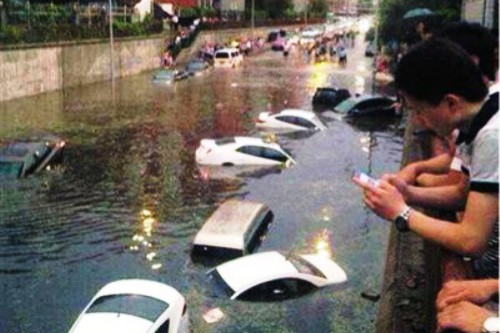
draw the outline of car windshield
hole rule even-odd
[[[346,113],[350,110],[356,105],[357,101],[354,99],[349,99],[345,100],[335,107],[335,110],[341,113]]]
[[[22,163],[20,162],[0,162],[0,177],[7,177],[5,178],[17,177],[20,173],[20,171],[22,167]]]
[[[305,274],[314,275],[322,278],[326,278],[326,277],[323,273],[310,263],[299,256],[293,255],[288,258],[288,259],[296,268],[299,272]]]
[[[119,295],[111,295],[99,297],[90,307],[87,311],[87,313],[122,313],[146,319],[154,323],[162,313],[168,308],[169,304],[154,298],[147,296],[131,294],[121,294]]]
[[[210,289],[213,294],[214,297],[230,297],[234,294],[234,290],[226,283],[220,274],[217,269],[214,269],[208,273],[208,277],[210,285]]]
[[[220,59],[225,59],[229,58],[229,53],[225,52],[220,52],[215,54],[215,58]]]
[[[18,157],[22,157],[29,153],[29,151],[26,147],[15,144],[14,144],[1,149],[0,150],[0,155],[14,156]]]

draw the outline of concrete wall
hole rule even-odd
[[[46,48],[42,49],[35,49],[4,51],[0,53],[0,102],[20,97],[37,94],[49,91],[60,89],[62,85],[62,69],[60,65],[61,55],[61,48]]]
[[[66,45],[38,48],[7,50],[0,51],[0,78],[2,82],[0,86],[0,102],[50,91],[111,79],[110,52],[109,42],[104,42],[89,43],[74,45]],[[132,75],[140,72],[158,67],[160,62],[159,58],[164,41],[163,37],[156,37],[147,39],[133,40],[123,40],[115,42],[114,47],[115,60],[114,65],[116,77]]]

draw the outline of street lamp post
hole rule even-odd
[[[113,17],[112,0],[109,0],[109,22],[110,44],[110,67],[111,82],[112,84],[111,89],[113,108],[115,104],[115,83],[114,62],[114,46],[113,25]]]
[[[255,21],[255,0],[252,0],[251,3],[251,24],[252,34],[254,37]]]
[[[305,25],[307,25],[308,8],[308,0],[305,0],[305,13],[304,11],[305,15],[304,14],[305,21]]]
[[[109,23],[110,43],[110,56],[111,76],[112,81],[114,78],[114,46],[113,25],[113,17],[112,0],[109,0]]]
[[[373,66],[372,87],[372,91],[373,95],[375,93],[376,85],[377,62],[377,60],[379,56],[378,46],[379,38],[379,19],[378,14],[379,16],[378,5],[378,1],[374,1],[374,5],[376,6],[374,26],[375,27],[374,42],[374,47]]]

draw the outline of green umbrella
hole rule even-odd
[[[429,9],[427,8],[417,8],[407,11],[403,17],[403,19],[417,18],[418,17],[431,16],[435,14]]]

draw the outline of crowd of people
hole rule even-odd
[[[405,108],[409,112],[411,121],[419,128],[431,131],[445,142],[451,143],[446,151],[429,159],[408,164],[397,173],[383,175],[376,185],[363,182],[356,178],[352,179],[364,190],[364,203],[374,212],[388,221],[392,221],[400,232],[413,232],[425,239],[460,255],[471,259],[476,280],[464,281],[452,281],[444,285],[436,300],[438,332],[453,328],[467,333],[500,332],[500,321],[497,309],[492,311],[481,306],[493,297],[498,306],[498,237],[499,191],[498,160],[499,97],[498,68],[498,41],[489,30],[477,24],[462,22],[452,24],[432,37],[427,35],[400,58],[394,74],[396,87]],[[446,221],[425,214],[412,207],[419,207],[460,212],[458,222]]]

